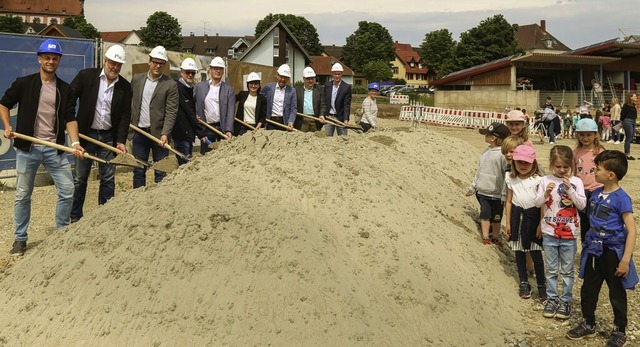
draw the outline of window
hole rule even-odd
[[[418,66],[419,69],[422,69],[423,68],[421,63],[419,63]]]
[[[274,47],[273,52],[273,56],[275,57],[279,57],[279,47]]]
[[[359,79],[355,81],[355,84],[358,85],[362,85],[362,80],[359,80]]]
[[[550,39],[543,39],[544,43],[547,48],[552,48],[553,46],[553,41]]]
[[[188,48],[183,48],[183,53],[192,53],[192,49]]]
[[[52,16],[49,20],[49,24],[58,24],[59,22],[59,18],[53,17]]]
[[[229,48],[231,49],[228,49],[228,56],[233,57],[235,52],[233,48]]]
[[[394,65],[393,70],[393,74],[398,74],[399,72],[399,71],[398,67],[395,67]]]
[[[414,68],[414,64],[415,66],[414,62],[411,62],[410,65],[411,68]]]
[[[215,54],[215,49],[213,48],[207,48],[206,50],[206,54]]]
[[[279,27],[275,27],[273,31],[273,38],[274,46],[278,46],[279,44]]]

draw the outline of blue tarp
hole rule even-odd
[[[2,95],[18,77],[29,75],[38,72],[40,67],[37,60],[37,49],[46,38],[41,36],[37,36],[10,34],[0,34],[0,95]],[[59,37],[55,37],[62,47],[63,55],[56,75],[69,84],[80,70],[94,66],[95,58],[95,42],[91,40],[66,39]],[[11,142],[0,135],[0,170],[15,169],[15,158],[16,154]],[[11,124],[15,129],[17,107],[11,110]]]

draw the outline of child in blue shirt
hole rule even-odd
[[[633,215],[632,199],[619,185],[619,181],[627,174],[628,164],[625,154],[619,151],[606,150],[597,155],[594,161],[596,165],[596,181],[603,184],[603,187],[595,189],[590,199],[589,217],[591,226],[584,238],[579,277],[585,279],[581,291],[581,305],[584,321],[566,334],[569,339],[578,340],[596,335],[595,314],[599,293],[603,282],[607,283],[611,305],[614,313],[614,329],[606,346],[623,346],[626,341],[625,329],[627,324],[627,296],[626,289],[634,289],[638,281],[638,276],[632,257],[637,233]]]

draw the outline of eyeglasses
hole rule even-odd
[[[161,62],[157,61],[150,60],[152,61],[150,62],[157,66],[161,66],[165,65],[166,62],[162,61]]]
[[[183,71],[186,73],[184,74],[191,75],[195,75],[196,73],[196,71],[186,71],[187,70]]]
[[[251,81],[247,83],[250,85],[260,85],[260,82],[258,81]]]

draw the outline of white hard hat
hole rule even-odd
[[[113,45],[106,51],[105,56],[108,59],[117,63],[119,63],[124,64],[126,60],[126,55],[125,50],[122,46],[118,45]]]
[[[216,67],[225,68],[225,64],[224,60],[220,57],[214,57],[210,63],[210,67]]]
[[[247,77],[246,82],[259,81],[261,81],[261,79],[258,73],[254,72],[251,72]]]
[[[277,69],[277,73],[282,76],[291,78],[291,72],[290,68],[287,64],[283,64]]]
[[[192,71],[197,71],[198,69],[195,60],[191,58],[188,58],[184,59],[179,69]]]
[[[332,65],[331,72],[343,72],[344,70],[341,64],[340,63],[336,63]]]
[[[302,74],[303,76],[303,78],[309,78],[316,77],[316,73],[314,71],[311,67],[305,67]]]
[[[166,62],[168,60],[167,55],[166,49],[162,46],[155,46],[157,47],[153,48],[149,55],[151,58],[155,58],[163,60]]]

